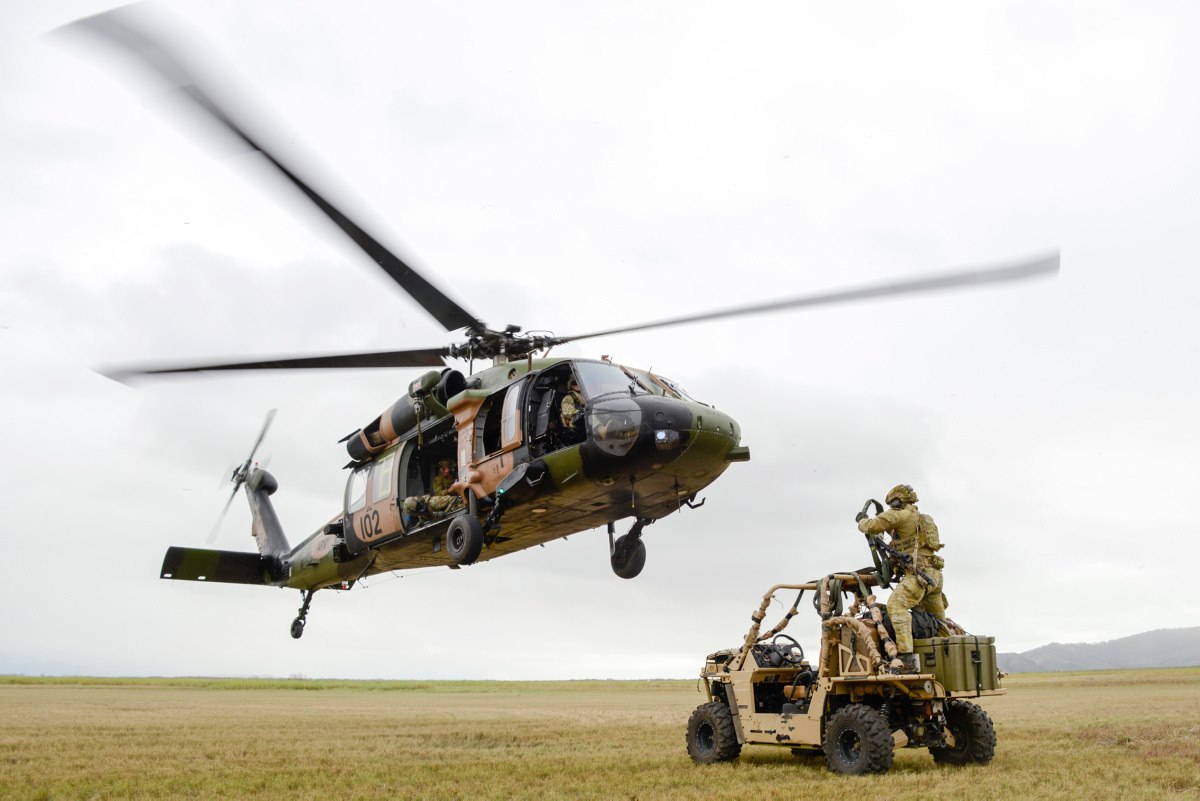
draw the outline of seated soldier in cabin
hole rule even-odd
[[[438,471],[432,481],[432,492],[427,495],[417,495],[406,497],[403,504],[404,516],[404,524],[406,529],[425,521],[437,519],[460,507],[462,503],[462,497],[450,491],[456,480],[452,468],[452,460],[443,458],[438,464]]]

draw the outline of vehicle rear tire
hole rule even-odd
[[[453,518],[447,530],[446,537],[446,551],[452,563],[456,565],[469,565],[475,562],[481,553],[483,542],[482,526],[474,516],[468,513],[462,513]]]
[[[955,740],[955,747],[933,747],[929,749],[936,763],[959,766],[972,763],[986,764],[993,760],[996,742],[996,735],[992,721],[985,711],[976,704],[961,700],[947,700],[945,713],[948,727]]]
[[[613,572],[619,577],[626,579],[632,579],[639,575],[644,567],[646,559],[646,549],[644,543],[639,536],[632,536],[627,534],[620,537],[616,540],[610,561]]]
[[[833,771],[850,775],[861,775],[867,773],[886,773],[892,765],[894,754],[892,737],[884,719],[877,710],[864,704],[855,703],[844,707],[831,716],[826,726],[824,749],[828,766]]]
[[[733,760],[739,755],[741,748],[736,735],[731,712],[724,702],[711,702],[700,706],[693,712],[688,722],[686,741],[689,755],[697,764],[712,764],[716,762]]]

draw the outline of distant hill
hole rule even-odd
[[[1200,626],[1187,628],[1160,629],[1101,643],[1053,643],[1020,653],[998,653],[997,658],[1001,670],[1011,673],[1166,667],[1200,666]]]

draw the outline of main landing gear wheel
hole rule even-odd
[[[646,557],[646,549],[643,541],[637,536],[626,534],[617,539],[610,560],[613,572],[619,577],[626,579],[631,579],[639,575],[645,565]]]
[[[483,536],[482,527],[478,519],[469,513],[457,515],[451,522],[446,534],[446,551],[452,563],[456,565],[470,565],[477,560],[481,552],[483,544]]]
[[[307,615],[315,590],[302,591],[303,602],[298,615],[293,621],[290,628],[290,634],[293,639],[299,639],[303,634],[306,622]]]
[[[608,522],[608,531],[610,546],[610,562],[613,572],[620,578],[631,579],[640,574],[646,562],[646,550],[640,536],[645,526],[654,520],[647,518],[638,518],[627,533],[613,541],[613,536],[615,527],[613,522]]]

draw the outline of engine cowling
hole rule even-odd
[[[407,394],[392,404],[366,426],[346,438],[347,451],[355,461],[362,461],[377,453],[415,427],[420,421],[437,419],[447,415],[446,401],[465,389],[466,381],[461,372],[448,368],[441,371],[430,371],[411,383]]]

